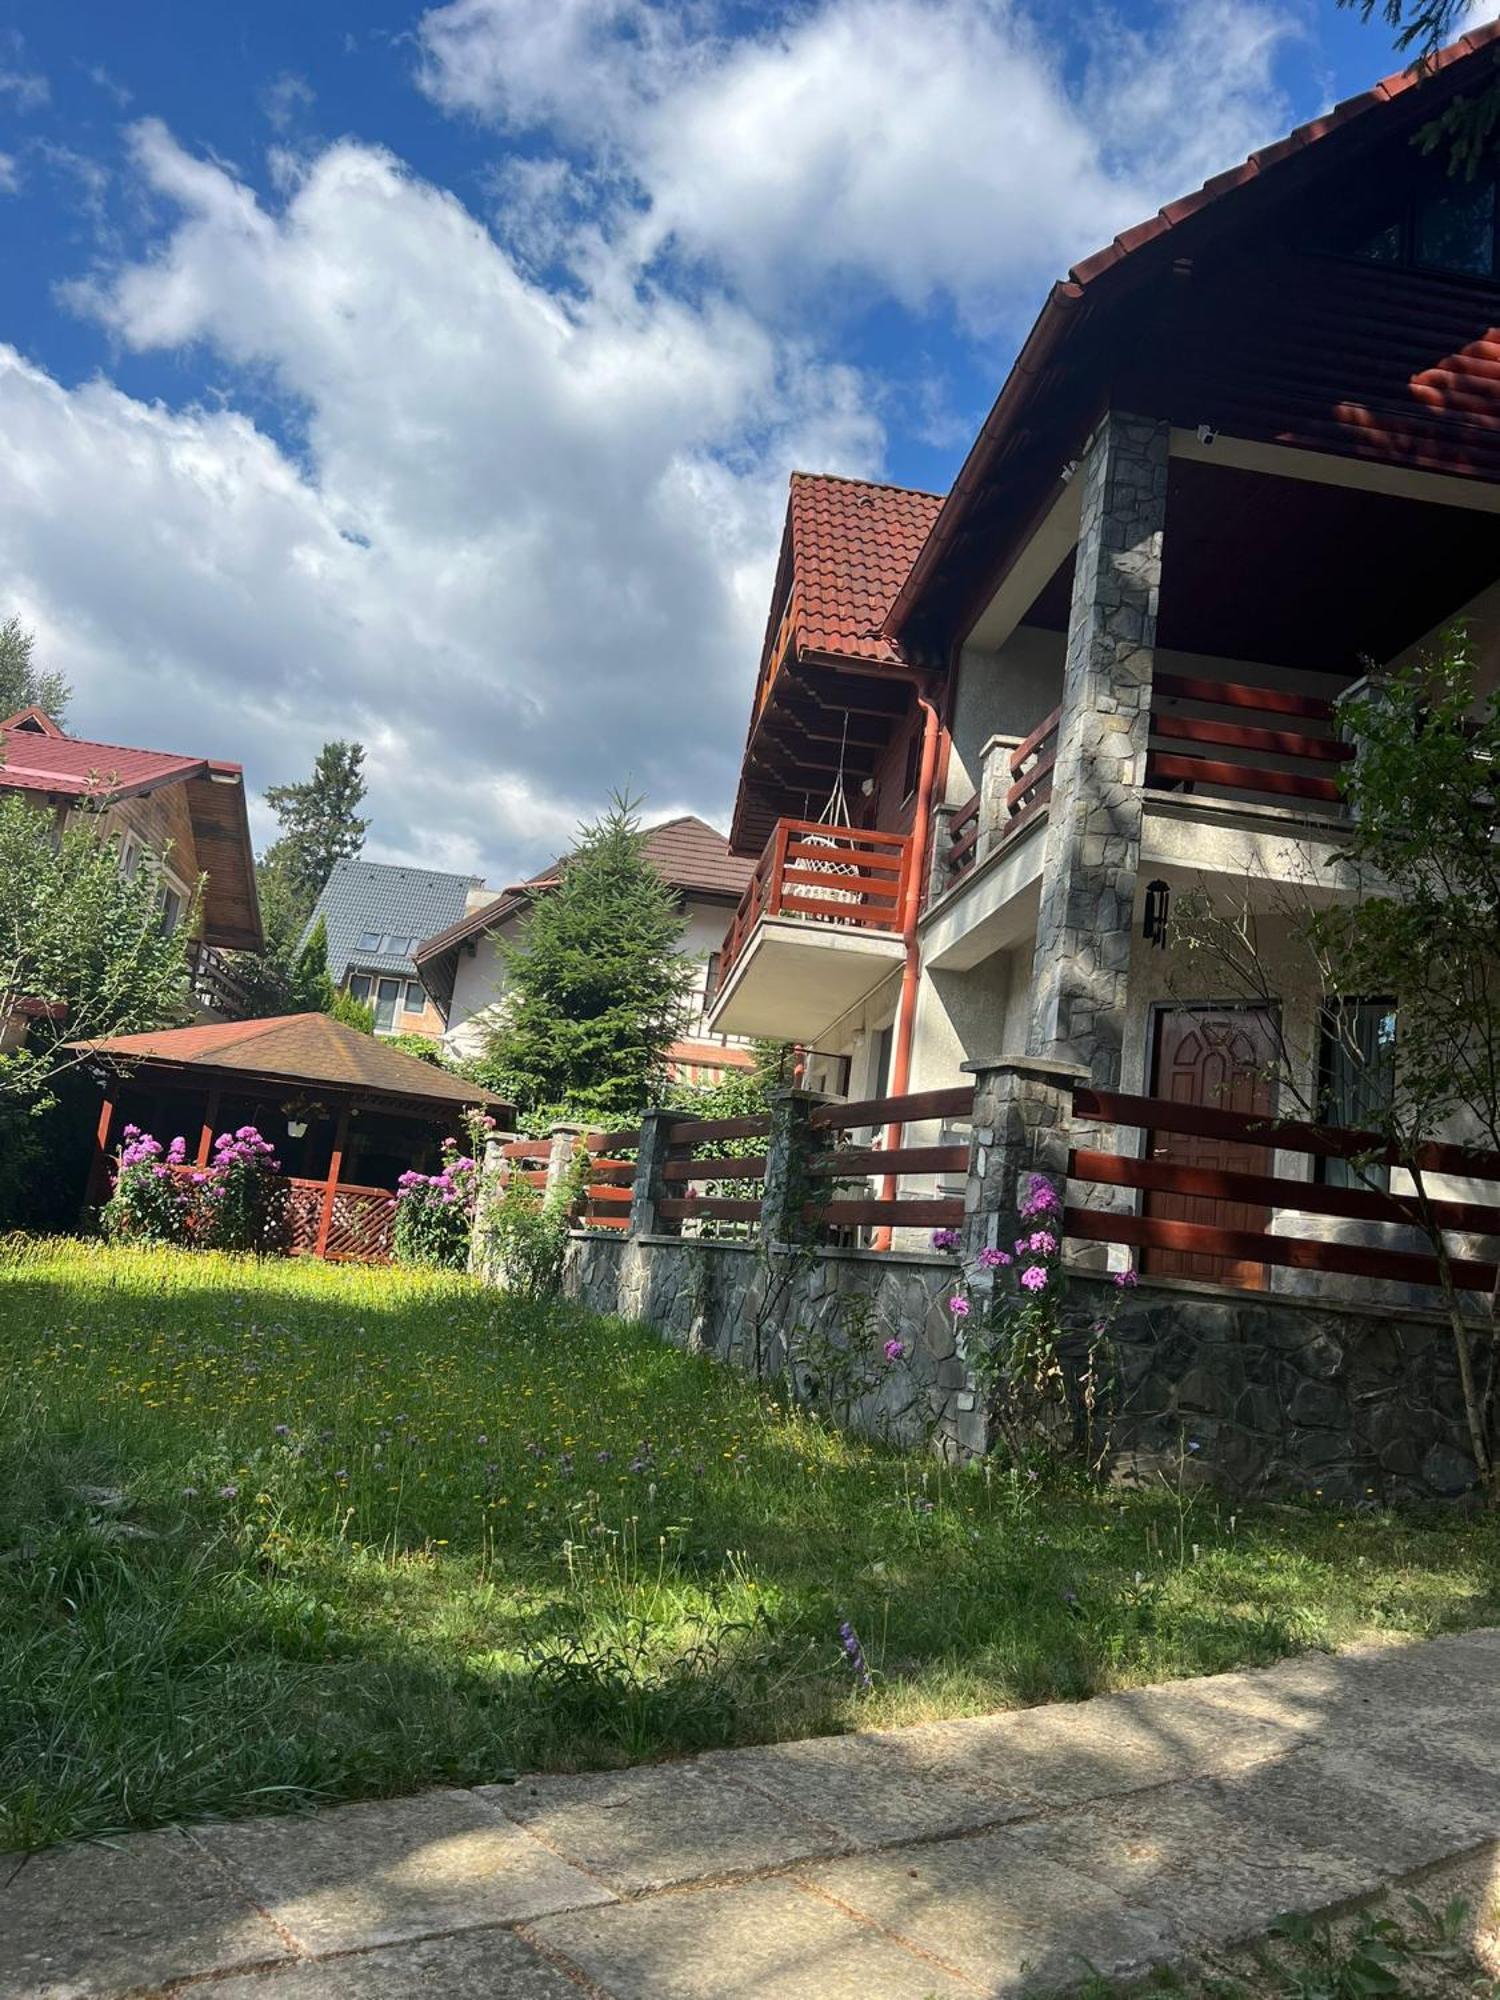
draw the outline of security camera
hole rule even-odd
[[[1211,447],[1216,441],[1218,433],[1213,425],[1206,423],[1200,423],[1197,427],[1196,433],[1199,443],[1206,447]]]

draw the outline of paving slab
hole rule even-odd
[[[1277,1843],[1359,1864],[1373,1885],[1419,1870],[1500,1836],[1500,1782],[1464,1769],[1456,1757],[1428,1752],[1419,1739],[1404,1739],[1388,1752],[1342,1744],[1312,1746],[1295,1757],[1219,1780],[1202,1781],[1201,1791],[1233,1820],[1253,1825]]]
[[[798,1872],[837,1902],[909,1944],[943,1960],[993,1996],[1019,1995],[1041,1986],[1051,1990],[1095,1972],[1129,1976],[1174,1953],[1178,1943],[1167,1921],[1153,1912],[1133,1912],[1110,1887],[1019,1844],[1010,1828],[987,1834],[821,1864]]]
[[[783,1880],[768,1880],[730,1887],[688,1891],[545,1920],[526,1927],[527,1934],[567,1960],[617,2000],[813,2000],[973,2000],[974,1987],[802,1887]]]
[[[671,1763],[606,1774],[536,1777],[503,1787],[482,1788],[479,1795],[499,1807],[551,1850],[625,1896],[685,1883],[766,1871],[806,1857],[840,1852],[846,1844],[833,1828],[732,1779],[730,1764]]]
[[[1371,1867],[1337,1854],[1302,1847],[1286,1836],[1269,1837],[1248,1814],[1242,1816],[1224,1785],[1203,1781],[1056,1812],[1005,1832],[1017,1853],[1032,1852],[1111,1888],[1138,1915],[1188,1938],[1222,1944],[1261,1934],[1282,1914],[1319,1911],[1378,1886]]]
[[[225,1967],[231,1969],[289,1957],[291,1945],[187,1838],[174,1830],[129,1836],[116,1843],[66,1847],[32,1857],[0,1856],[0,1995],[5,2000],[101,2000],[138,1987],[150,1987]]]
[[[490,1930],[427,1940],[331,1960],[303,1961],[282,1970],[221,1979],[199,1991],[198,2000],[413,2000],[416,1995],[431,1994],[434,2000],[581,2000],[580,1988],[573,1978],[550,1964],[510,1931]]]
[[[463,1791],[437,1791],[401,1800],[354,1804],[311,1815],[244,1821],[196,1829],[194,1837],[231,1871],[262,1909],[309,1953],[362,1949],[444,1931],[501,1923],[612,1899],[609,1889],[561,1860],[478,1797]]]

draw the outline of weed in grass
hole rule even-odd
[[[457,1276],[49,1241],[0,1255],[0,1843],[14,1847],[214,1815],[677,1753],[711,1742],[763,1740],[986,1710],[1252,1663],[1381,1628],[1418,1634],[1500,1616],[1500,1524],[1490,1517],[1338,1515],[1315,1506],[1226,1510],[1209,1492],[1117,1494],[986,1465],[965,1469],[856,1442],[727,1369],[566,1305],[527,1305]],[[838,1628],[857,1632],[873,1687],[851,1671]]]

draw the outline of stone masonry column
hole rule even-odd
[[[678,1226],[658,1218],[657,1204],[667,1193],[664,1171],[669,1152],[672,1128],[683,1121],[684,1113],[657,1108],[645,1112],[642,1117],[629,1217],[628,1235],[632,1241],[655,1234],[681,1234]]]
[[[1027,1052],[1036,1056],[1084,1065],[1097,1088],[1119,1088],[1140,843],[1167,486],[1169,432],[1166,424],[1110,411],[1085,449],[1078,476],[1084,484],[1032,982]]]
[[[798,1088],[776,1090],[771,1099],[771,1129],[767,1142],[760,1229],[762,1245],[775,1249],[806,1241],[806,1229],[800,1212],[808,1198],[828,1198],[834,1192],[830,1181],[809,1182],[808,1169],[818,1154],[830,1150],[833,1134],[810,1125],[812,1111],[831,1100],[826,1094]]]
[[[576,1155],[588,1135],[599,1128],[572,1123],[555,1123],[548,1127],[549,1152],[546,1183],[544,1193],[549,1202],[566,1182],[573,1169]]]
[[[1032,1057],[1015,1057],[963,1064],[975,1083],[970,1164],[966,1190],[962,1253],[971,1271],[980,1249],[995,1247],[1009,1250],[1020,1230],[1018,1212],[1030,1174],[1044,1174],[1066,1200],[1068,1161],[1071,1139],[1071,1100],[1074,1086],[1089,1082],[1089,1073],[1082,1065]]]

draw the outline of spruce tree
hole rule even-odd
[[[332,741],[322,746],[308,781],[269,787],[264,795],[280,821],[282,835],[262,859],[262,871],[281,875],[300,915],[299,933],[337,863],[359,854],[370,822],[357,814],[367,789],[362,770],[365,749],[359,743]]]
[[[558,887],[538,893],[522,939],[507,951],[503,1017],[489,1038],[484,1068],[487,1079],[526,1113],[549,1111],[591,1122],[628,1120],[664,1096],[667,1053],[679,1033],[693,968],[678,952],[684,920],[678,901],[648,857],[635,802],[618,795],[600,821],[582,829],[577,849],[563,863]]]
[[[22,626],[18,617],[12,615],[0,624],[0,720],[31,706],[38,707],[61,725],[73,691],[59,670],[41,668],[34,660],[35,634]]]

